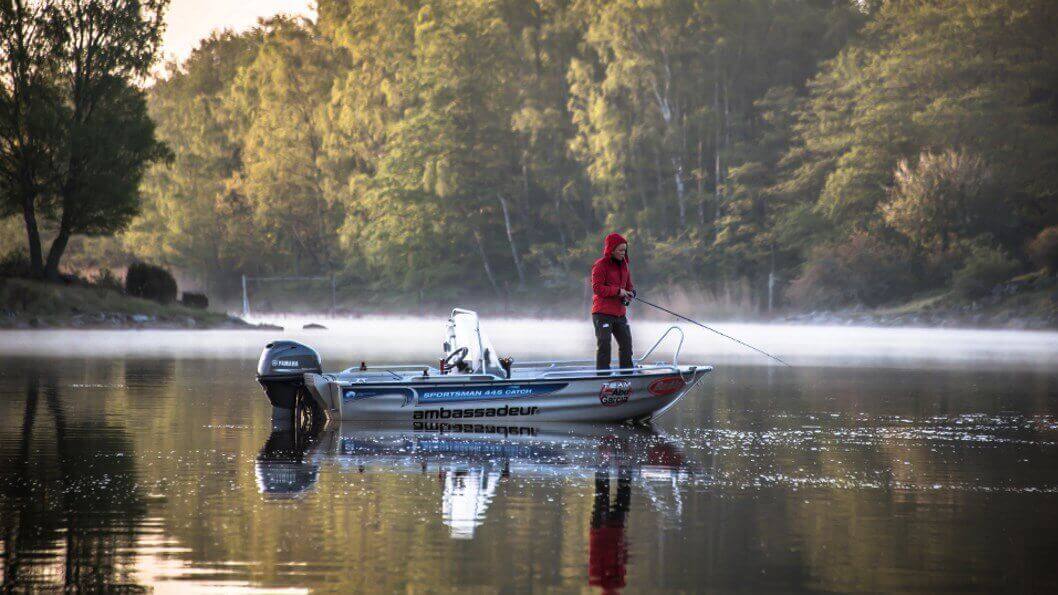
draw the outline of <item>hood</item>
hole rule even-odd
[[[612,257],[613,250],[619,245],[623,243],[627,243],[627,241],[624,237],[617,233],[612,233],[607,235],[604,242],[604,246],[603,257]],[[625,260],[628,261],[628,253],[626,250]]]

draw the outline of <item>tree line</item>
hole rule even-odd
[[[245,33],[217,32],[150,86],[145,101],[160,150],[145,160],[137,213],[93,234],[121,229],[121,243],[133,254],[195,274],[215,292],[231,287],[240,274],[330,274],[365,292],[426,291],[441,297],[472,291],[499,296],[544,290],[578,295],[605,231],[628,235],[638,283],[741,293],[762,306],[772,286],[777,300],[807,306],[874,305],[926,290],[957,286],[979,291],[1019,273],[1053,265],[1058,246],[1055,194],[1058,189],[1058,6],[1047,0],[320,0],[316,21],[276,17]],[[59,201],[37,198],[46,217],[57,217]]]

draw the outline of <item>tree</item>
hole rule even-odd
[[[229,89],[225,105],[233,115],[232,123],[240,140],[242,168],[232,182],[234,191],[246,197],[257,231],[264,233],[267,244],[279,249],[278,257],[290,258],[296,271],[303,262],[314,273],[333,273],[337,263],[337,230],[341,225],[343,213],[333,196],[324,170],[325,100],[330,93],[338,66],[338,54],[322,41],[312,24],[280,18],[264,23],[264,36],[253,61],[240,70]]]
[[[516,61],[510,38],[510,29],[497,6],[482,2],[428,4],[415,15],[413,62],[399,76],[399,94],[407,103],[400,119],[390,127],[376,175],[357,175],[351,183],[354,215],[343,230],[347,245],[355,243],[380,273],[408,288],[439,282],[438,274],[446,274],[445,282],[455,284],[457,271],[467,272],[468,263],[476,261],[488,285],[497,295],[513,263],[505,267],[495,254],[506,237],[500,230],[503,206],[497,196],[511,197],[517,192],[518,157],[510,125],[514,102],[513,84],[507,79]],[[376,242],[394,241],[402,248],[415,246],[418,253],[399,250],[391,254],[388,246]],[[386,265],[399,258],[405,266],[395,269]]]
[[[178,267],[197,276],[211,291],[221,289],[241,272],[255,270],[263,265],[265,243],[255,229],[247,199],[237,191],[232,182],[242,166],[240,141],[224,103],[231,84],[238,72],[255,58],[262,34],[258,28],[242,34],[217,33],[203,41],[181,66],[172,65],[166,76],[155,83],[149,93],[149,112],[157,127],[157,136],[174,152],[173,162],[155,164],[147,170],[141,188],[144,197],[141,213],[122,237],[124,247],[139,258]]]
[[[144,94],[132,86],[133,79],[146,75],[155,58],[163,26],[162,17],[169,0],[58,0],[55,5],[53,28],[59,42],[55,45],[59,63],[57,81],[66,109],[62,129],[65,143],[58,188],[58,230],[47,256],[44,274],[50,278],[58,278],[61,257],[72,234],[110,234],[126,226],[139,205],[139,181],[146,165],[166,156],[165,148],[154,140],[154,125],[147,116]]]
[[[36,0],[2,0],[0,4],[0,218],[20,213],[25,225],[31,271],[34,276],[43,277],[44,269],[39,217],[47,213],[51,203],[56,163],[61,144],[58,126],[63,107],[53,84],[54,69],[53,52],[54,37],[49,29],[49,20],[53,15],[47,2]]]

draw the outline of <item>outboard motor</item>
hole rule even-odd
[[[267,344],[258,363],[257,378],[262,385],[273,407],[273,424],[289,424],[293,422],[299,392],[304,390],[304,373],[322,373],[322,364],[318,353],[311,347],[289,340],[279,340]]]

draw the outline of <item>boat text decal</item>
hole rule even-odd
[[[613,381],[605,382],[600,390],[599,399],[602,405],[609,407],[613,407],[627,402],[632,392],[631,382],[627,380],[615,380]]]
[[[540,407],[532,406],[520,407],[506,405],[502,407],[470,408],[462,409],[447,409],[443,407],[437,409],[417,410],[413,412],[413,420],[423,420],[480,418],[537,415]]]
[[[419,403],[437,403],[531,397],[549,394],[565,388],[568,383],[547,383],[541,384],[513,385],[494,387],[462,387],[456,388],[434,387],[420,389]]]
[[[649,385],[648,390],[652,395],[659,396],[665,396],[677,392],[686,386],[686,382],[681,377],[668,377],[655,380]]]
[[[413,389],[407,388],[401,388],[395,387],[393,388],[381,388],[377,389],[369,388],[350,388],[343,390],[343,401],[349,401],[388,395],[402,396],[406,402],[410,402],[414,395]]]
[[[412,424],[415,431],[434,432],[442,434],[457,433],[492,434],[507,436],[513,435],[536,436],[538,432],[537,428],[529,426],[512,426],[488,424],[477,422],[467,423],[435,422],[427,422],[417,421]]]

